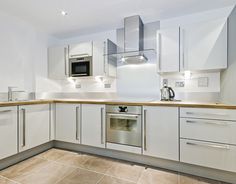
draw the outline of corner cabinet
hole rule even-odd
[[[149,156],[161,158],[171,160],[179,161],[179,122],[178,107],[170,107],[144,106],[143,109],[143,154]]]
[[[48,76],[49,78],[58,80],[62,80],[67,78],[69,74],[68,75],[69,70],[68,61],[68,46],[58,46],[56,47],[52,47],[48,48]]]
[[[81,116],[80,117],[81,109],[81,105],[79,104],[62,104],[58,103],[57,105],[56,103],[56,140],[65,142],[74,143],[80,143],[80,140],[81,136],[80,132],[81,124],[80,126]]]
[[[14,107],[0,107],[0,160],[13,155],[18,153],[17,152],[17,108],[16,106]]]
[[[81,112],[82,118],[81,116],[82,130],[81,128],[82,135],[81,142],[82,144],[96,147],[105,148],[105,105],[91,104],[82,104]]]
[[[50,105],[48,104],[39,104],[35,105],[25,105],[19,106],[19,152],[24,151],[40,145],[46,143],[50,141]]]
[[[211,21],[207,21],[196,23],[189,25],[184,25],[181,27],[180,42],[180,66],[182,71],[191,70],[189,71],[202,70],[214,70],[223,69],[227,68],[227,19],[225,18]]]

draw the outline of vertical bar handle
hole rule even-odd
[[[104,144],[104,129],[103,131],[104,127],[103,125],[104,121],[104,109],[102,106],[101,111],[101,144]]]
[[[147,127],[146,123],[147,115],[147,111],[148,110],[144,109],[144,151],[147,151],[147,137],[146,136],[147,128],[146,125]]]
[[[80,122],[80,117],[79,112],[80,108],[78,105],[76,108],[76,140],[79,140],[79,130],[80,124],[79,126]]]
[[[22,113],[22,125],[23,123],[22,132],[22,143],[21,147],[25,147],[26,143],[26,110],[25,109],[21,109]]]

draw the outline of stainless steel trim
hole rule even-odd
[[[161,42],[162,42],[161,38],[162,40],[161,33],[158,33],[158,37],[159,43],[158,41],[159,45],[159,53],[158,51],[159,55],[159,71],[161,71]]]
[[[84,57],[91,56],[87,53],[83,53],[85,54],[79,54],[71,55],[69,56],[73,58],[76,57]]]
[[[68,50],[66,46],[64,49],[64,58],[65,70],[65,74],[67,77],[67,50]]]
[[[186,112],[187,115],[199,115],[212,116],[227,116],[227,114],[217,113],[210,113],[196,112]]]
[[[225,126],[229,125],[229,122],[215,121],[199,121],[201,120],[196,121],[190,120],[186,120],[186,123],[202,123],[206,124],[221,125]]]
[[[103,141],[104,136],[103,127],[104,129],[103,125],[104,121],[103,114],[104,116],[103,112],[104,114],[104,109],[102,106],[101,111],[101,144],[104,144],[104,139]]]
[[[76,140],[79,140],[79,128],[80,120],[79,113],[78,113],[80,109],[80,108],[78,105],[76,108]]]
[[[112,117],[118,118],[121,119],[128,119],[126,118],[133,119],[138,119],[138,115],[123,114],[110,114],[109,112],[109,116]]]
[[[181,29],[181,44],[182,42],[181,46],[182,45],[181,49],[182,53],[182,69],[185,69],[185,54],[184,49],[185,45],[184,42],[184,38],[185,34],[183,33],[185,33],[184,29]]]
[[[223,149],[230,150],[230,146],[228,145],[223,145],[208,143],[200,143],[186,142],[187,145],[195,146],[199,146],[213,148]]]
[[[13,111],[11,110],[4,110],[0,111],[0,113],[5,113]]]
[[[147,111],[145,108],[144,113],[144,151],[147,151],[147,143],[146,130],[147,132],[146,125],[146,117]]]
[[[25,109],[21,109],[22,113],[22,121],[23,125],[22,132],[22,143],[21,147],[24,147],[26,144],[26,119],[25,114],[26,116],[26,110]]]
[[[105,69],[106,63],[106,56],[107,58],[106,53],[106,41],[104,41],[104,45],[103,54],[104,59],[103,60],[103,71],[105,75],[106,73],[106,67]]]
[[[87,76],[87,74],[72,74],[72,76]]]

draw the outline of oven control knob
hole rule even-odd
[[[128,112],[128,108],[126,107],[119,106],[119,112]]]

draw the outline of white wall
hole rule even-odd
[[[31,26],[22,20],[20,20],[16,17],[11,16],[1,13],[0,14],[0,23],[1,27],[0,32],[0,92],[7,92],[7,86],[16,86],[20,88],[20,90],[24,90],[28,92],[32,92],[36,91],[37,82],[38,78],[47,78],[47,47],[56,40],[44,34],[37,31]]]

